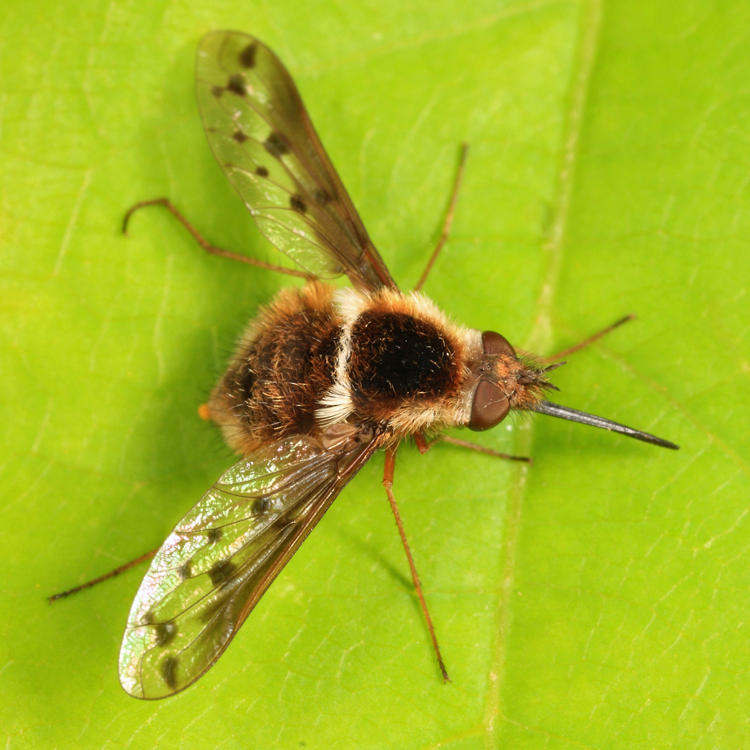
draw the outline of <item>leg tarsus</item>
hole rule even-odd
[[[450,678],[447,672],[440,650],[431,617],[423,593],[421,583],[414,562],[392,489],[395,469],[395,461],[397,446],[386,450],[384,474],[382,483],[392,510],[409,565],[414,586],[423,612],[442,676],[445,682],[450,682]]]
[[[182,225],[191,235],[201,248],[207,253],[268,270],[308,280],[312,280],[317,277],[303,271],[288,268],[268,263],[220,248],[209,243],[182,214],[168,198],[162,197],[138,202],[130,207],[123,217],[122,233],[126,235],[131,217],[137,211],[145,207],[159,205],[167,209]]]
[[[84,583],[69,589],[47,597],[49,603],[65,598],[80,591],[94,586],[104,581],[114,577],[122,573],[138,564],[154,557],[159,548],[156,548],[114,569],[103,575],[99,576]]]
[[[635,314],[628,314],[613,323],[574,345],[547,357],[543,358],[542,362],[557,362],[565,357],[586,347],[618,328],[625,323],[636,319]]]
[[[443,223],[442,231],[437,243],[428,260],[427,264],[414,289],[415,291],[419,291],[424,284],[439,254],[448,238],[451,228],[458,196],[459,189],[462,179],[468,152],[468,144],[465,142],[461,144],[461,150],[459,159],[459,163],[454,181],[448,206]]]

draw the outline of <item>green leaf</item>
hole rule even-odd
[[[747,3],[600,1],[327,3],[301,9],[299,3],[95,3],[9,3],[3,18],[0,53],[2,381],[4,385],[2,530],[4,626],[0,640],[0,716],[8,747],[598,747],[740,747],[747,744],[750,530],[746,419],[750,400],[746,294],[749,275]],[[412,446],[399,453],[395,490],[453,683],[442,685],[382,488],[380,455],[350,485],[262,601],[219,663],[186,693],[158,703],[139,702],[123,694],[115,677],[119,641],[142,568],[50,607],[44,596],[102,573],[156,546],[232,459],[214,428],[196,416],[246,321],[285,281],[202,254],[172,218],[155,208],[135,216],[129,239],[118,233],[123,211],[135,201],[167,194],[214,243],[274,262],[281,258],[259,234],[210,155],[193,102],[192,59],[200,35],[221,26],[246,30],[269,42],[295,75],[321,136],[394,276],[407,288],[415,282],[438,232],[462,140],[472,146],[453,231],[425,290],[460,323],[500,331],[518,346],[543,353],[561,349],[628,312],[639,318],[571,359],[555,376],[560,402],[655,432],[682,445],[676,453],[543,416],[510,421],[476,439],[499,450],[534,454],[531,468],[439,445],[422,458]]]

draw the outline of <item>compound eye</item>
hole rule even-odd
[[[493,427],[503,420],[510,410],[509,401],[501,389],[495,383],[481,379],[475,391],[472,404],[469,428],[475,431],[482,431]]]
[[[491,331],[486,331],[482,333],[483,354],[488,355],[503,355],[515,357],[515,351],[507,339],[498,333]]]

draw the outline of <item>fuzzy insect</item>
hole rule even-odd
[[[229,445],[242,456],[179,523],[156,554],[132,604],[120,653],[119,668],[122,687],[134,697],[153,699],[175,694],[195,681],[216,661],[265,591],[344,487],[378,448],[386,449],[385,487],[396,518],[443,676],[447,675],[391,490],[396,446],[411,436],[424,448],[425,436],[455,425],[481,431],[497,425],[512,410],[533,411],[605,428],[666,448],[678,446],[647,433],[545,401],[551,364],[517,352],[502,335],[454,325],[425,295],[400,291],[374,246],[316,134],[297,89],[284,65],[264,43],[239,32],[217,31],[202,39],[197,58],[197,96],[205,131],[218,162],[269,240],[298,264],[309,281],[300,288],[285,288],[248,326],[227,369],[201,413],[219,424]],[[171,210],[207,250],[267,268],[271,266],[217,249],[207,244],[165,198],[134,206],[161,203]],[[353,285],[339,291],[319,280],[346,273]]]

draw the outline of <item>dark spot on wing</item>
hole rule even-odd
[[[230,560],[224,560],[216,563],[208,572],[211,581],[214,586],[218,586],[229,580],[234,572],[235,566]]]
[[[208,543],[214,543],[220,540],[224,532],[219,528],[210,528],[207,533],[207,539]]]
[[[254,67],[257,48],[257,43],[253,42],[245,47],[238,55],[238,59],[241,66],[246,68],[250,68]]]
[[[156,644],[159,646],[164,646],[173,640],[177,633],[177,626],[172,622],[163,622],[156,625]]]
[[[319,203],[324,205],[328,203],[331,199],[330,195],[323,189],[318,187],[313,192],[313,197],[315,201]]]
[[[189,560],[184,563],[178,568],[178,573],[180,577],[184,580],[190,578],[192,573],[191,568],[191,561]]]
[[[177,658],[169,655],[161,664],[161,674],[166,684],[170,689],[174,689],[177,684],[177,669],[179,662]]]
[[[226,88],[233,93],[241,96],[245,95],[246,91],[245,81],[242,75],[238,74],[234,74],[229,77]]]
[[[306,206],[301,196],[295,194],[290,197],[290,207],[294,210],[300,213],[306,213]]]
[[[147,611],[143,616],[141,621],[143,625],[150,625],[154,623],[155,619],[154,615],[152,611]]]
[[[232,137],[236,142],[241,143],[245,142],[249,138],[245,133],[238,129],[233,133]]]
[[[289,150],[287,142],[283,135],[277,132],[272,132],[267,138],[264,143],[264,146],[270,154],[277,158],[289,152]]]
[[[224,89],[219,86],[215,85],[211,87],[211,92],[214,97],[218,99],[222,96]]]
[[[261,517],[267,514],[271,506],[271,500],[267,497],[261,496],[254,501],[252,505],[252,514],[257,517]]]
[[[268,177],[269,173],[268,169],[264,166],[258,166],[255,171],[255,174],[261,177]]]

